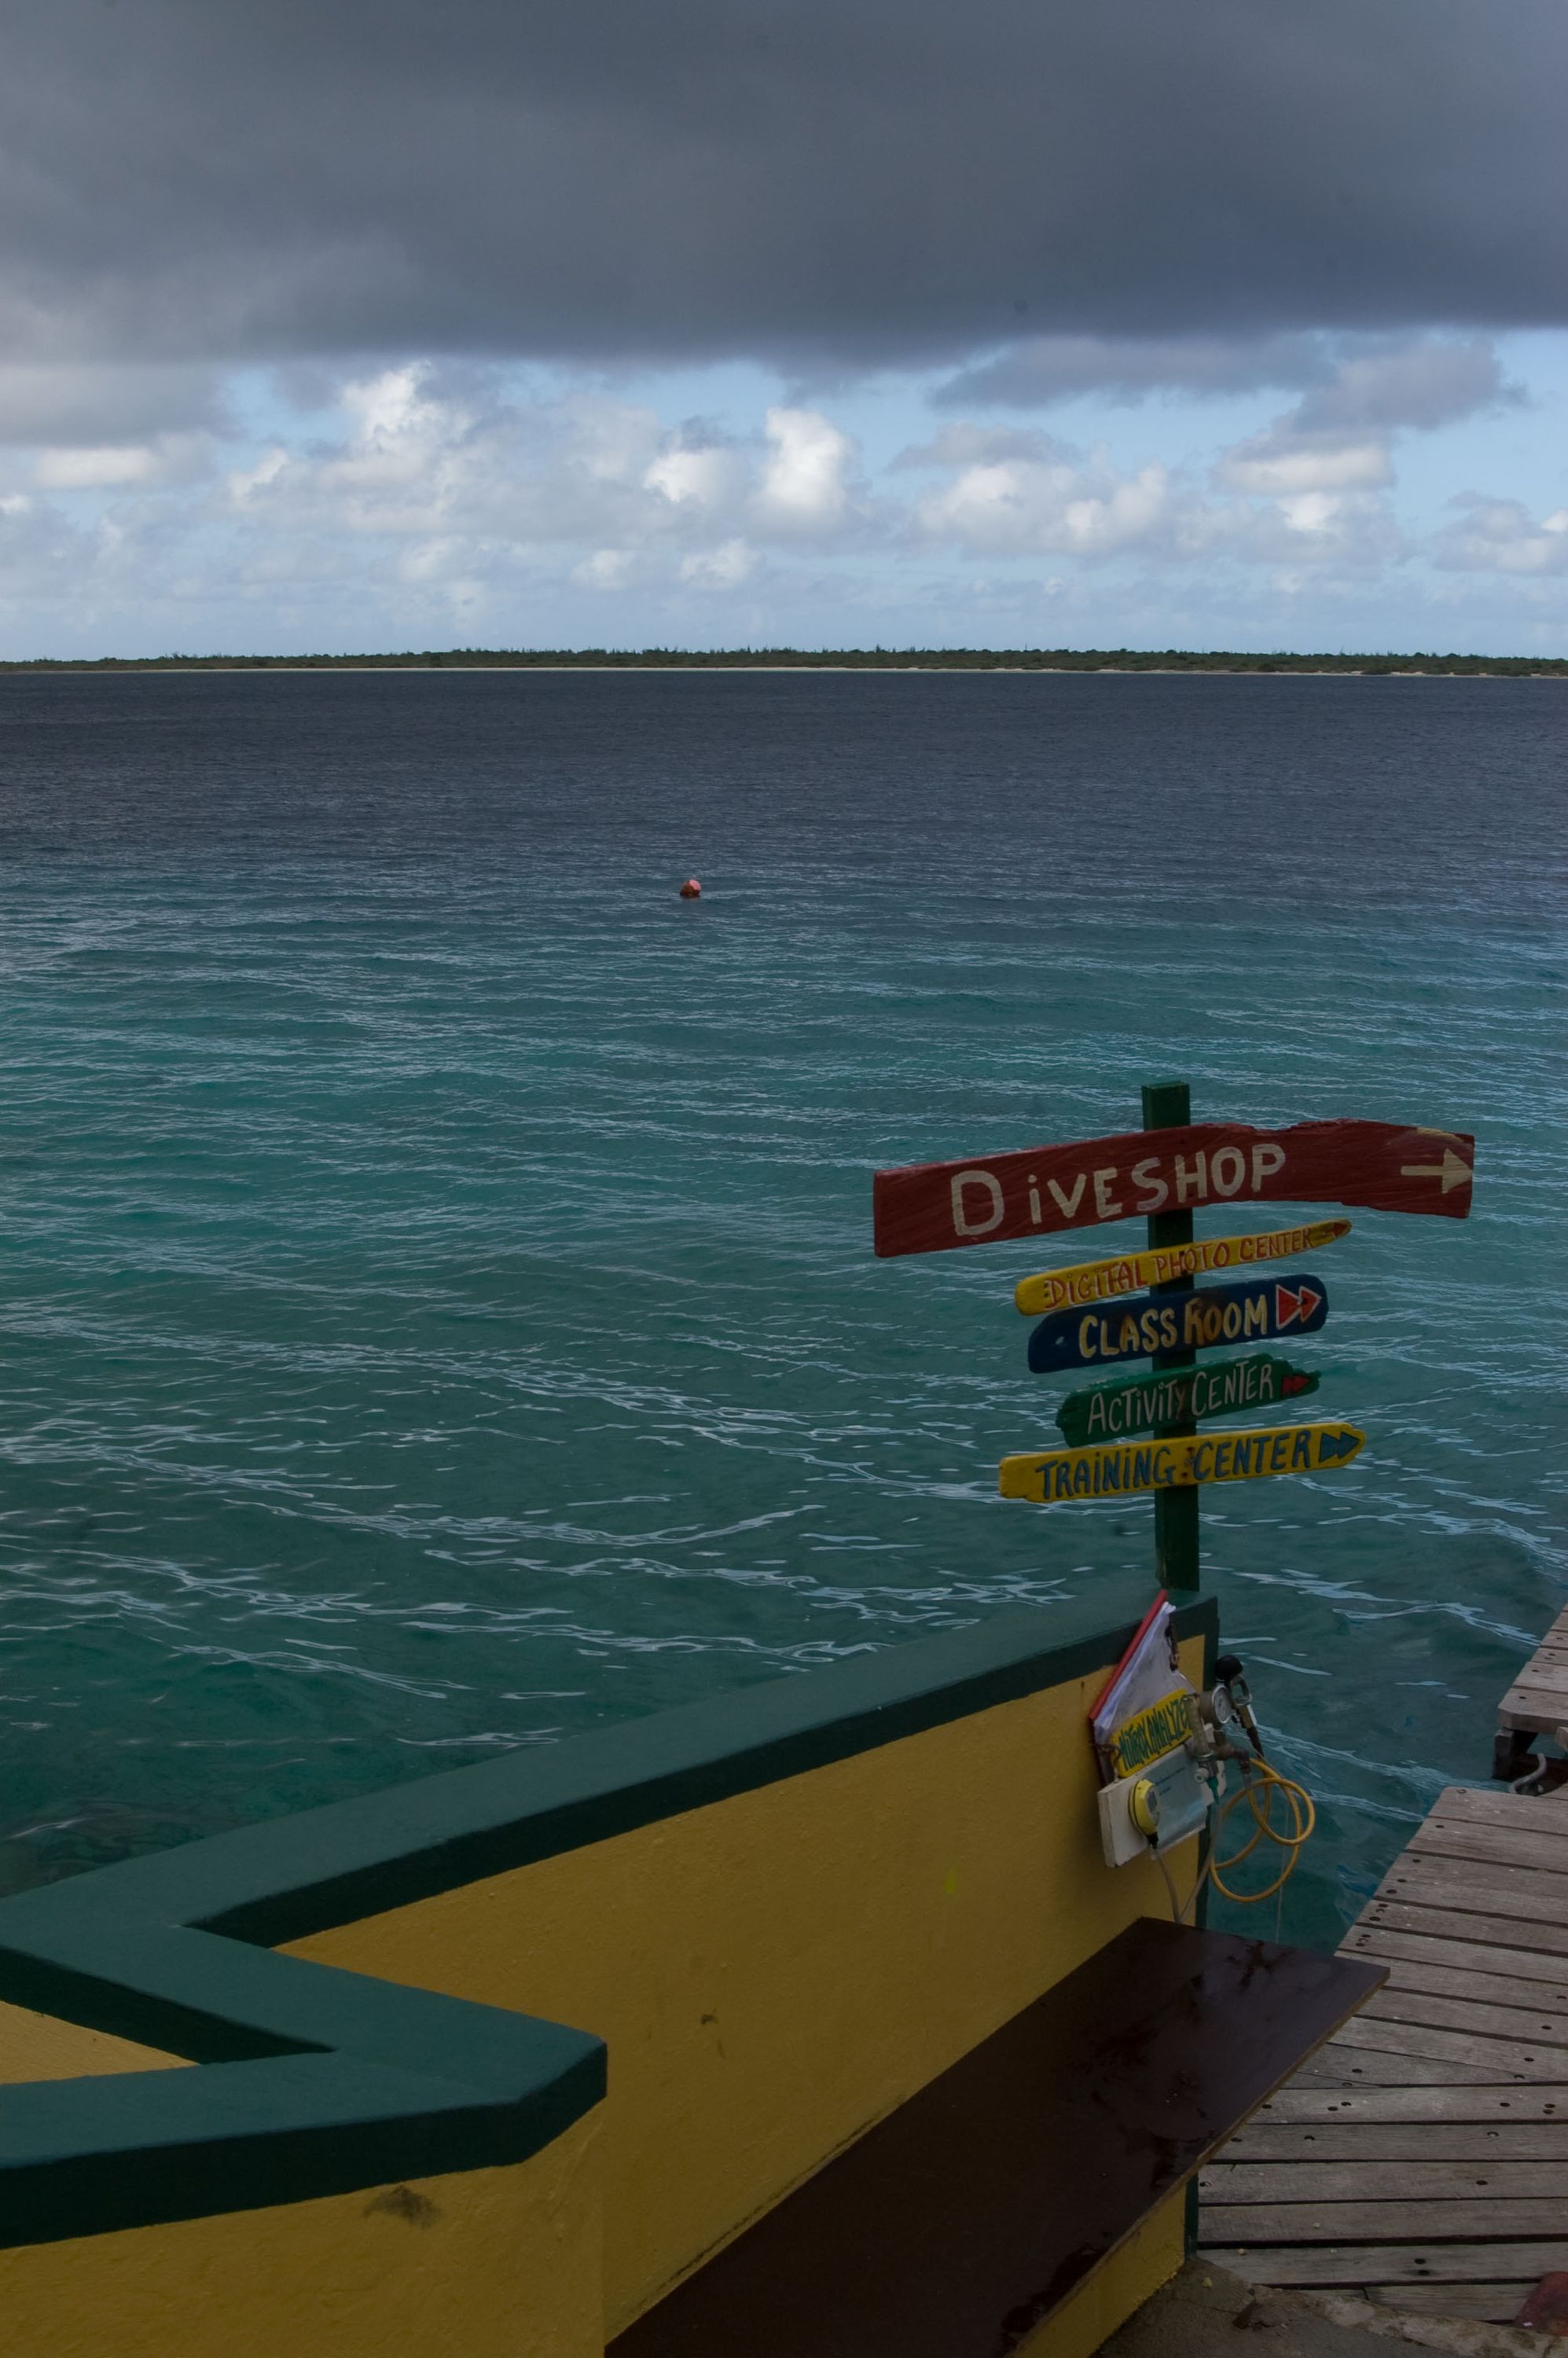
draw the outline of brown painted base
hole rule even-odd
[[[1382,1968],[1144,1919],[860,2139],[613,2341],[618,2358],[1006,2358],[1033,2334],[1298,2064],[1380,1985]]]

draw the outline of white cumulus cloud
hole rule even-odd
[[[764,520],[787,530],[816,535],[829,533],[844,523],[850,509],[856,451],[852,439],[818,411],[774,406],[767,410],[763,426],[770,449],[755,505]]]
[[[1385,486],[1394,479],[1391,457],[1385,444],[1377,440],[1346,441],[1325,436],[1311,437],[1271,430],[1225,453],[1217,472],[1219,481],[1227,488],[1252,494],[1281,499]]]
[[[1465,494],[1453,503],[1461,511],[1460,518],[1439,538],[1433,560],[1446,569],[1488,571],[1519,576],[1543,576],[1568,572],[1568,507],[1558,509],[1537,520],[1519,501]]]
[[[960,467],[950,481],[918,501],[914,516],[918,531],[930,540],[954,541],[973,553],[994,555],[1066,554],[1101,560],[1149,544],[1171,530],[1174,520],[1172,480],[1164,466],[1152,460],[1131,474],[1118,474],[1104,451],[1096,451],[1084,464],[1062,455],[980,456]]]
[[[737,588],[752,575],[758,565],[758,554],[742,538],[733,538],[710,550],[695,552],[680,561],[677,577],[683,583],[698,590],[724,591]]]

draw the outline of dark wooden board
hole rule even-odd
[[[1303,2054],[1371,1990],[1369,1970],[1352,1962],[1144,1920],[860,2139],[627,2330],[610,2347],[621,2358],[997,2358],[1053,2313],[1163,2197],[1181,2186]]]
[[[876,1172],[873,1196],[874,1240],[878,1256],[897,1256],[1055,1233],[1118,1219],[1221,1204],[1287,1200],[1463,1217],[1470,1211],[1475,1141],[1470,1136],[1367,1121],[1333,1120],[1266,1131],[1240,1124],[1198,1124]]]
[[[1054,1312],[1038,1323],[1029,1337],[1027,1356],[1031,1371],[1046,1374],[1077,1367],[1099,1367],[1120,1360],[1309,1334],[1323,1326],[1328,1314],[1328,1295],[1322,1281],[1306,1273],[1294,1272],[1163,1295],[1146,1294],[1085,1311]]]

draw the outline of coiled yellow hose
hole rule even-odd
[[[1221,1805],[1212,1825],[1209,1856],[1185,1903],[1180,1902],[1168,1867],[1156,1844],[1152,1848],[1169,1896],[1173,1920],[1183,1922],[1193,1910],[1206,1880],[1227,1898],[1242,1905],[1256,1904],[1279,1895],[1296,1866],[1302,1849],[1315,1827],[1315,1809],[1310,1794],[1297,1782],[1282,1776],[1261,1757],[1241,1764],[1242,1786]],[[1224,1881],[1223,1874],[1239,1866],[1266,1841],[1286,1851],[1285,1861],[1274,1879],[1257,1891],[1238,1891]],[[1221,1832],[1234,1812],[1246,1803],[1254,1822],[1252,1833],[1241,1847],[1221,1862],[1217,1855]],[[1282,1825],[1274,1823],[1275,1794],[1281,1798],[1287,1815]]]
[[[1298,1863],[1301,1851],[1315,1827],[1315,1809],[1310,1794],[1298,1783],[1280,1774],[1265,1759],[1242,1765],[1240,1789],[1225,1801],[1217,1812],[1212,1831],[1212,1847],[1206,1872],[1216,1890],[1230,1900],[1246,1905],[1262,1902],[1281,1890]],[[1267,1841],[1286,1852],[1285,1859],[1275,1878],[1258,1890],[1237,1891],[1224,1880],[1224,1874],[1239,1866]],[[1254,1829],[1239,1849],[1222,1860],[1217,1855],[1221,1833],[1232,1813],[1245,1804],[1250,1809]],[[1282,1824],[1274,1823],[1275,1796],[1280,1797],[1287,1814]]]

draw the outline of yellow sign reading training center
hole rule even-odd
[[[998,1486],[1002,1496],[1043,1503],[1084,1501],[1171,1487],[1317,1471],[1351,1462],[1365,1444],[1366,1434],[1345,1424],[1317,1423],[1107,1445],[1093,1445],[1041,1455],[1011,1455],[1000,1462]]]
[[[1352,1223],[1345,1219],[1331,1219],[1269,1232],[1208,1239],[1145,1250],[1025,1277],[1015,1286],[1015,1303],[1021,1314],[1036,1314],[1087,1304],[1168,1282],[1178,1278],[1233,1271],[1245,1272],[1270,1260],[1290,1259],[1337,1240],[1350,1232]]]

